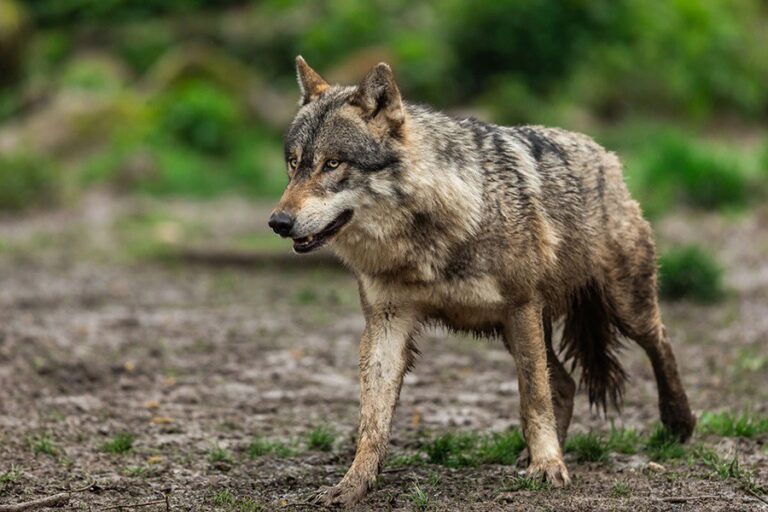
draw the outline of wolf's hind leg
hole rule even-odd
[[[650,233],[641,233],[641,239],[633,245],[632,253],[618,252],[615,264],[611,268],[605,288],[618,327],[623,334],[637,342],[644,350],[651,362],[656,380],[659,399],[659,408],[662,423],[682,440],[686,440],[692,435],[696,421],[691,411],[686,393],[683,387],[675,357],[662,323],[658,301],[656,278],[656,263],[653,245],[650,241]]]
[[[651,333],[640,335],[634,339],[641,345],[651,361],[657,383],[661,421],[670,431],[678,436],[683,442],[692,436],[696,420],[690,408],[687,397],[680,378],[676,361],[671,345],[667,339],[665,328],[660,322]]]
[[[558,439],[562,450],[564,448],[570,423],[573,415],[574,399],[576,388],[575,382],[567,370],[560,361],[554,351],[552,343],[552,331],[551,320],[547,318],[544,322],[544,328],[547,352],[547,362],[549,373],[550,385],[552,392],[552,398],[556,422]]]

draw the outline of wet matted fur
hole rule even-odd
[[[690,436],[695,425],[658,308],[655,250],[650,227],[626,189],[619,159],[585,135],[539,126],[503,127],[471,119],[459,119],[403,101],[389,66],[380,63],[356,86],[331,85],[298,57],[297,70],[301,93],[300,108],[285,137],[285,154],[290,181],[269,222],[275,231],[293,239],[296,252],[307,252],[327,244],[356,275],[366,324],[360,344],[361,412],[355,461],[338,485],[324,490],[318,498],[326,504],[352,505],[374,484],[387,450],[391,421],[405,372],[413,366],[416,337],[423,326],[435,323],[480,335],[500,337],[516,362],[520,392],[521,426],[528,445],[530,463],[528,471],[560,486],[570,482],[561,452],[572,413],[575,383],[553,348],[553,322],[563,321],[562,356],[579,367],[591,403],[604,407],[610,402],[619,405],[625,378],[617,353],[620,334],[639,343],[650,357],[657,381],[662,422],[683,440]]]

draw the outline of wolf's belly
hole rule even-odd
[[[489,306],[484,308],[455,308],[451,307],[426,311],[427,322],[434,323],[446,327],[452,330],[468,332],[487,335],[498,334],[502,331],[504,316],[503,309],[499,307],[493,307]]]
[[[495,330],[502,322],[506,303],[496,280],[491,275],[458,280],[444,280],[420,284],[408,284],[385,282],[363,278],[363,284],[368,301],[372,304],[387,303],[406,304],[416,309],[427,320],[436,321],[450,328],[459,330],[480,331]]]

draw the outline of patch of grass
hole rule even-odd
[[[274,454],[281,458],[290,457],[298,454],[299,450],[292,446],[278,441],[272,441],[262,438],[255,438],[250,444],[248,448],[248,452],[251,459],[270,454]]]
[[[427,509],[429,502],[429,495],[425,491],[420,488],[418,484],[414,482],[408,495],[408,499],[413,506],[414,510],[422,511]]]
[[[22,474],[21,470],[12,465],[11,468],[0,474],[0,492],[11,486],[19,482],[21,478]]]
[[[330,429],[324,426],[320,426],[310,431],[307,437],[307,445],[309,449],[327,452],[331,451],[336,437],[335,433]]]
[[[523,476],[517,476],[501,488],[503,492],[533,491],[535,492],[546,491],[552,488],[548,482],[539,478],[531,478]]]
[[[654,461],[662,461],[681,458],[686,455],[686,451],[683,445],[679,442],[678,438],[664,427],[660,425],[654,430],[646,441],[644,448],[645,453]]]
[[[428,475],[428,482],[430,486],[435,487],[439,486],[442,482],[442,478],[441,474],[434,471],[430,471]]]
[[[214,505],[221,506],[234,504],[237,498],[227,489],[223,489],[215,494],[213,500]]]
[[[491,464],[514,465],[518,457],[526,445],[525,441],[521,432],[515,429],[507,432],[490,434],[490,436],[484,436],[480,438],[474,456],[477,463],[482,464]]]
[[[615,482],[612,487],[610,493],[611,497],[618,498],[629,497],[632,493],[631,489],[627,483],[621,482]]]
[[[573,434],[567,441],[565,447],[566,453],[573,453],[578,463],[587,462],[598,462],[608,460],[609,446],[603,437],[595,433],[591,432],[586,434]]]
[[[125,476],[137,478],[144,477],[147,473],[146,467],[140,466],[129,466],[124,468],[123,472]]]
[[[468,432],[446,433],[424,443],[419,447],[427,457],[429,463],[442,465],[450,467],[476,466],[482,464],[491,464],[514,465],[520,453],[526,446],[523,436],[519,430],[511,430],[507,432],[484,435]]]
[[[129,433],[118,433],[113,439],[103,444],[101,448],[103,452],[115,454],[123,454],[132,450],[135,439],[135,436]]]
[[[607,443],[610,450],[618,453],[627,454],[633,454],[637,453],[641,440],[639,433],[635,429],[615,428],[612,426],[608,436]]]
[[[32,208],[57,206],[61,202],[63,195],[61,173],[52,163],[33,155],[19,153],[0,156],[0,211],[20,211]]]
[[[421,454],[401,454],[390,457],[388,462],[391,467],[398,467],[419,466],[424,464],[424,460]]]
[[[32,449],[35,454],[43,454],[51,456],[56,456],[58,452],[58,448],[56,447],[55,443],[49,434],[43,434],[38,436],[32,440]]]
[[[743,467],[735,454],[730,460],[722,457],[713,450],[705,448],[700,448],[695,451],[694,456],[706,467],[711,471],[712,475],[722,480],[734,480],[742,490],[746,491],[754,495],[764,496],[767,491],[756,479],[753,472]]]
[[[661,295],[665,298],[673,300],[690,299],[704,303],[711,303],[716,302],[724,296],[722,281],[723,268],[706,252],[695,245],[666,251],[660,258],[660,275]]]
[[[701,415],[697,427],[700,432],[704,434],[712,434],[725,437],[736,437],[753,438],[759,435],[768,433],[768,417],[763,417],[748,413],[737,414],[726,412],[714,413],[710,412],[706,412]]]
[[[212,501],[215,506],[220,509],[223,509],[229,512],[261,512],[264,508],[264,507],[250,498],[240,498],[235,496],[227,489],[223,489],[215,494]]]
[[[422,446],[423,449],[427,456],[430,463],[443,465],[451,467],[456,467],[472,465],[473,460],[470,451],[476,444],[478,439],[478,435],[471,433],[447,433],[439,436]]]
[[[216,464],[233,464],[233,459],[232,454],[227,450],[217,445],[215,445],[209,450],[208,457],[209,462]]]

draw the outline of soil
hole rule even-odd
[[[0,484],[0,505],[40,498],[93,483],[87,490],[72,495],[68,507],[75,510],[101,510],[121,504],[135,505],[168,497],[171,510],[320,510],[310,503],[317,488],[337,482],[353,457],[358,404],[357,343],[363,325],[354,278],[342,268],[297,261],[280,245],[276,256],[253,265],[193,264],[168,258],[170,248],[186,243],[238,248],[253,233],[262,231],[268,208],[231,199],[205,203],[136,201],[99,195],[66,212],[44,213],[0,220],[0,475],[13,469],[17,477]],[[694,411],[768,411],[768,208],[729,216],[677,213],[656,226],[661,247],[698,242],[712,251],[725,266],[728,295],[720,304],[664,303],[663,311]],[[424,510],[768,510],[768,506],[731,479],[718,479],[694,459],[663,462],[662,470],[649,469],[647,456],[612,454],[606,463],[578,463],[566,457],[574,484],[567,490],[509,491],[509,482],[519,473],[517,467],[494,465],[454,469],[436,465],[388,466],[359,510],[416,510],[415,484],[428,495]],[[419,340],[423,355],[406,379],[393,427],[391,455],[411,454],[420,437],[451,431],[499,432],[519,424],[516,376],[513,361],[499,342],[481,341],[436,331]],[[609,411],[607,417],[590,410],[583,395],[579,394],[571,432],[607,431],[612,423],[649,432],[658,420],[652,369],[638,347],[628,341],[623,359],[631,378],[622,412]],[[750,440],[696,435],[692,442],[738,458],[764,488],[768,479],[768,453],[765,436]],[[256,437],[297,445],[299,454],[249,457],[248,446]],[[306,433],[325,425],[337,436],[330,452],[305,448]],[[132,449],[123,454],[107,453],[103,446],[121,432],[136,436]],[[617,496],[615,483],[627,485],[627,496]],[[164,502],[138,510],[166,510]],[[225,489],[235,503],[222,504]]]

